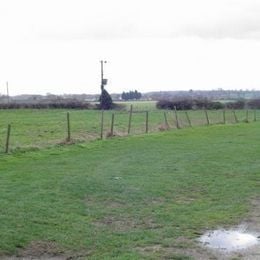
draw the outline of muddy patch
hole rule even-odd
[[[45,241],[32,241],[26,248],[22,248],[18,250],[16,254],[11,256],[0,256],[0,259],[7,260],[60,260],[81,259],[85,259],[89,254],[90,256],[90,252],[69,252],[60,248],[55,242]]]
[[[163,197],[152,197],[148,199],[146,199],[144,200],[144,204],[148,205],[152,205],[156,207],[157,206],[161,206],[165,204],[166,203],[166,199]]]
[[[129,232],[135,229],[155,229],[163,227],[157,223],[156,220],[149,216],[147,217],[136,217],[135,215],[127,213],[132,206],[123,201],[119,199],[106,199],[102,200],[99,198],[90,197],[85,199],[85,204],[87,208],[90,212],[95,210],[95,211],[99,210],[100,215],[104,216],[94,220],[92,223],[94,226],[100,229],[109,229],[113,232]],[[165,202],[163,198],[150,198],[145,202],[157,206],[161,205]],[[92,217],[95,218],[95,215]]]
[[[151,259],[192,259],[205,260],[209,259],[222,260],[232,260],[236,259],[249,260],[255,260],[260,259],[260,198],[253,200],[251,210],[248,214],[248,217],[243,221],[243,225],[236,228],[246,236],[241,236],[240,233],[235,233],[236,242],[238,244],[242,241],[247,241],[250,245],[250,247],[246,249],[246,248],[236,251],[221,250],[211,249],[207,247],[201,245],[199,241],[183,238],[177,239],[169,245],[158,244],[143,246],[136,247],[135,250],[143,257]],[[233,248],[237,246],[237,244],[234,244]],[[249,237],[245,234],[249,233]],[[255,243],[257,239],[257,245]]]
[[[202,236],[199,240],[207,247],[212,247],[211,252],[215,255],[217,259],[245,259],[249,260],[260,259],[260,198],[252,200],[251,206],[251,210],[248,215],[248,216],[239,227],[228,230],[219,230],[208,232]]]
[[[147,218],[142,220],[129,217],[120,217],[122,218],[115,216],[107,216],[102,219],[93,223],[96,227],[103,228],[108,228],[116,232],[127,232],[136,229],[156,229],[162,227],[156,223],[152,218]]]
[[[187,247],[183,248],[178,243],[170,247],[166,246],[162,246],[161,244],[149,245],[151,246],[137,247],[136,249],[139,254],[143,257],[145,257],[151,259],[197,259],[195,260],[217,259],[214,255],[201,248],[197,248],[195,244],[191,241],[183,238],[182,240],[188,245]]]
[[[17,251],[16,255],[10,256],[5,256],[1,257],[1,259],[8,260],[12,260],[21,259],[25,260],[34,259],[39,259],[46,260],[44,259],[56,260],[60,260],[69,259],[65,256],[65,252],[58,247],[54,242],[40,241],[34,241],[29,244],[26,248],[20,249]]]

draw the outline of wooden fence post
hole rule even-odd
[[[8,124],[7,133],[6,142],[5,153],[8,153],[9,151],[9,143],[11,130],[11,126],[12,125]]]
[[[247,124],[249,121],[248,116],[249,112],[247,108],[246,113],[246,120]]]
[[[238,123],[238,120],[234,109],[233,112],[234,118],[236,123]]]
[[[132,115],[133,109],[133,105],[131,105],[130,108],[129,115],[128,130],[128,134],[130,134],[131,127]]]
[[[226,112],[224,108],[223,113],[223,124],[226,124]]]
[[[148,133],[148,111],[146,111],[146,133]]]
[[[208,114],[206,108],[204,111],[206,116],[207,124],[208,126],[210,124]]]
[[[190,119],[187,111],[185,111],[185,114],[190,127],[192,127],[191,120]]]
[[[67,141],[69,142],[71,139],[71,135],[70,120],[70,114],[71,113],[67,112]]]
[[[100,135],[101,141],[103,139],[103,135],[104,121],[104,110],[102,110],[101,115],[101,128]]]
[[[115,135],[114,134],[114,113],[112,114],[111,125],[111,136]]]
[[[167,118],[166,112],[164,112],[164,117],[165,125],[168,129],[169,128],[169,124]]]
[[[175,113],[176,125],[177,129],[180,129],[180,127],[178,119],[177,110],[175,105],[174,109]]]
[[[256,122],[256,110],[254,110],[254,122]]]

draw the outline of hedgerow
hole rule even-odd
[[[162,100],[158,101],[156,105],[158,109],[170,109],[172,110],[176,108],[178,110],[182,110],[201,109],[222,109],[224,108],[224,104],[220,102],[212,101],[211,101],[207,99],[196,99],[185,98],[181,99],[167,100]]]
[[[13,102],[2,104],[0,104],[0,109],[46,109],[50,108],[55,109],[91,109],[95,108],[95,106],[87,102],[73,101],[66,102],[60,101],[58,102],[38,103],[19,103]]]

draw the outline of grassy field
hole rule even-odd
[[[67,133],[67,125],[66,116],[68,111],[57,109],[50,110],[46,109],[40,110],[20,109],[22,110],[0,110],[0,153],[4,153],[6,139],[7,125],[11,123],[10,151],[36,149],[66,143]],[[171,129],[176,128],[176,119],[173,111],[155,110],[155,102],[135,102],[133,105],[133,113],[130,135],[144,134],[146,127],[146,113],[139,111],[149,110],[148,120],[149,124],[149,132],[157,132],[166,129],[164,113],[166,114],[167,121]],[[72,142],[78,142],[90,140],[94,140],[100,138],[101,112],[96,110],[70,110],[70,114]],[[114,135],[118,136],[124,136],[128,134],[129,111],[105,111],[104,116],[104,138],[108,135],[111,130],[111,121],[112,113],[116,114],[115,115]],[[206,116],[204,111],[189,111],[188,113],[193,126],[203,125],[207,124]],[[223,111],[208,111],[208,115],[210,124],[216,124],[223,123]],[[179,123],[182,128],[189,127],[188,120],[185,111],[178,111],[178,117]],[[226,124],[233,124],[235,121],[232,111],[226,111]],[[246,120],[246,110],[236,111],[237,117],[240,122]],[[254,111],[249,111],[249,121],[252,122],[254,117]],[[260,119],[259,111],[257,111],[257,120]]]
[[[252,199],[260,196],[260,178],[259,174],[260,164],[260,122],[248,124],[218,125],[207,127],[186,128],[179,131],[173,131],[105,140],[27,152],[0,156],[0,255],[13,255],[21,251],[27,256],[37,251],[49,256],[56,255],[80,257],[90,259],[191,259],[198,247],[196,240],[200,234],[206,230],[218,227],[226,227],[238,224],[250,213]],[[53,113],[53,121],[60,115]]]
[[[126,107],[127,110],[129,110],[131,105],[132,105],[134,110],[148,110],[150,111],[157,110],[156,105],[157,101],[123,101],[121,102],[116,102],[116,104],[120,104]]]

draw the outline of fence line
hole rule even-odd
[[[5,141],[0,139],[0,149],[2,145],[4,153],[17,149],[35,147],[46,147],[61,143],[83,141],[98,139],[102,139],[115,136],[121,136],[142,134],[171,129],[176,129],[203,125],[226,124],[232,124],[242,122],[253,122],[257,121],[259,116],[256,110],[242,110],[238,111],[232,110],[199,110],[183,111],[175,109],[174,110],[142,111],[137,111],[130,107],[129,111],[97,111],[66,112],[66,119],[58,121],[57,119],[50,123],[48,117],[45,121],[37,117],[37,113],[41,113],[40,111],[36,113],[37,122],[30,122],[31,126],[27,121],[18,125],[12,120],[12,128],[14,130],[11,137],[11,126],[9,123]],[[66,129],[67,136],[64,141],[64,129]],[[54,112],[52,110],[48,115],[50,118]],[[12,143],[10,147],[10,135],[12,140]],[[1,131],[0,127],[0,132],[6,133],[6,130]],[[71,128],[73,131],[73,136],[71,133]],[[73,113],[73,117],[69,116]]]

